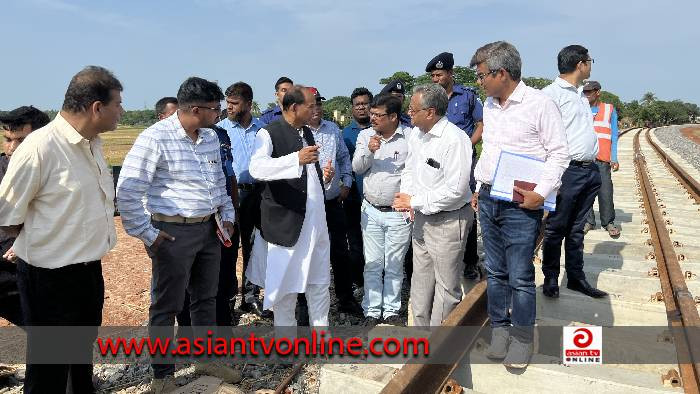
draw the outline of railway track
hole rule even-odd
[[[653,362],[633,352],[615,364],[566,366],[561,364],[561,347],[553,351],[544,347],[545,338],[536,338],[532,364],[523,372],[507,371],[500,362],[492,362],[483,355],[485,342],[474,336],[459,363],[451,365],[407,364],[398,370],[383,365],[361,366],[372,373],[357,373],[362,377],[354,380],[345,377],[345,392],[417,393],[500,392],[605,392],[616,393],[649,392],[660,393],[677,392],[698,393],[700,381],[700,342],[696,331],[700,329],[697,306],[700,301],[700,245],[697,236],[700,225],[700,201],[698,184],[700,173],[655,138],[652,129],[630,129],[618,143],[618,156],[621,170],[614,173],[616,220],[623,234],[614,240],[602,229],[591,230],[585,237],[584,270],[591,284],[608,292],[610,297],[603,299],[593,299],[567,289],[565,274],[560,280],[560,299],[543,297],[540,287],[544,279],[536,257],[537,309],[537,325],[541,327],[582,326],[593,325],[613,328],[604,330],[604,360],[618,360],[630,349],[643,350],[652,355]],[[465,297],[443,325],[487,327],[485,282],[465,284]],[[324,379],[339,378],[339,372],[329,365],[322,370],[321,393],[332,392],[334,385],[324,384]]]

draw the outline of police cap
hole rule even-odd
[[[454,58],[452,53],[447,52],[443,52],[434,57],[427,65],[425,69],[426,72],[431,72],[434,70],[452,70],[454,63]]]

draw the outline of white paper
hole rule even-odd
[[[545,161],[523,155],[504,151],[501,152],[492,184],[490,195],[494,198],[509,201],[513,201],[513,188],[515,180],[523,181],[538,184],[542,173]],[[552,192],[549,196],[546,196],[543,208],[549,211],[555,211],[556,205],[556,192]]]

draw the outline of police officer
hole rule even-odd
[[[261,115],[259,119],[262,127],[277,119],[279,119],[282,115],[282,111],[281,106],[282,100],[287,91],[293,87],[293,81],[289,78],[285,76],[281,76],[275,84],[275,95],[277,99],[277,105],[273,108],[268,109],[264,111]]]
[[[483,128],[482,104],[474,89],[462,85],[455,82],[453,69],[454,63],[453,53],[443,52],[434,57],[427,65],[425,71],[429,73],[433,82],[441,85],[446,91],[449,98],[447,116],[448,120],[467,133],[470,138],[473,148],[480,141]],[[469,279],[476,279],[478,275],[477,264],[479,260],[477,252],[477,227],[476,220],[474,220],[469,233],[464,255],[465,268],[464,276]],[[474,178],[474,168],[476,161],[476,149],[472,151],[472,165],[470,179],[470,187],[473,193],[477,184]]]
[[[380,94],[390,94],[397,97],[401,100],[402,106],[403,107],[405,96],[405,84],[400,80],[392,80],[383,88]],[[399,117],[399,120],[402,126],[407,127],[412,127],[411,121],[410,117],[406,114],[402,112]]]

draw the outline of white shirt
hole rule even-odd
[[[32,266],[44,268],[58,268],[73,264],[99,260],[115,245],[117,240],[113,217],[115,192],[111,173],[103,156],[101,140],[98,136],[89,141],[81,136],[59,113],[54,120],[44,127],[31,133],[14,153],[0,187],[0,226],[24,224],[13,246],[16,255]]]
[[[527,86],[521,81],[502,106],[489,96],[484,106],[484,124],[482,138],[482,152],[475,169],[475,175],[478,190],[482,183],[491,184],[495,175],[495,170],[502,150],[525,155],[545,161],[544,170],[534,191],[545,198],[552,192],[557,190],[561,184],[561,178],[570,161],[567,148],[567,142],[559,110],[554,102],[541,91]]]
[[[471,200],[471,191],[469,185],[472,155],[472,148],[470,140],[466,133],[443,117],[426,133],[421,131],[416,126],[408,135],[408,153],[401,179],[401,192],[411,195],[411,207],[416,211],[426,215],[434,214],[443,211],[452,211],[460,208]]]
[[[551,97],[558,106],[560,111],[567,138],[569,154],[572,160],[583,161],[590,161],[595,160],[598,152],[598,141],[593,124],[593,116],[590,105],[581,88],[576,87],[562,78],[558,77],[552,83],[541,91]]]

